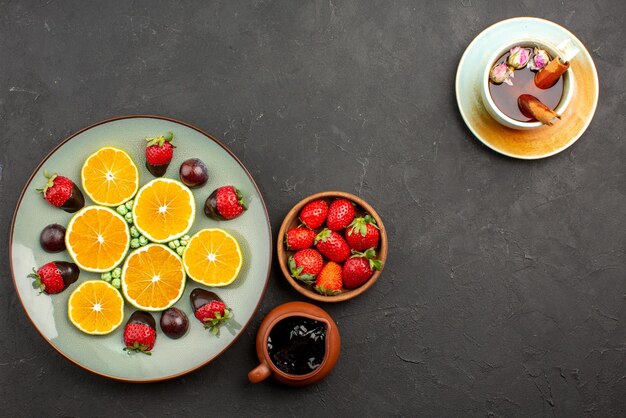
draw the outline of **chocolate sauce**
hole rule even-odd
[[[205,201],[204,210],[206,216],[212,219],[219,220],[225,220],[225,218],[221,215],[217,209],[217,190],[214,190]]]
[[[292,316],[282,320],[271,329],[267,344],[268,351],[271,360],[276,367],[285,373],[297,375],[307,374],[319,368],[325,356],[326,346],[325,338],[327,329],[326,325],[322,322],[299,316]]]
[[[69,213],[73,213],[79,210],[84,207],[84,197],[82,193],[78,187],[74,183],[72,189],[72,190],[69,198],[64,203],[60,208],[65,211]]]
[[[76,264],[70,262],[60,261],[56,261],[54,262],[57,267],[65,285],[65,288],[71,284],[77,281],[80,273],[80,270]]]
[[[535,84],[535,78],[536,72],[532,71],[527,64],[525,68],[514,71],[514,76],[512,79],[513,87],[504,83],[497,85],[489,81],[489,90],[492,98],[497,107],[505,114],[511,118],[523,122],[531,122],[535,120],[524,115],[521,111],[518,105],[518,99],[521,95],[526,94],[532,95],[541,101],[545,105],[554,110],[560,102],[563,94],[563,77],[559,78],[555,85],[547,89],[538,88]],[[508,59],[509,51],[496,60],[494,64],[504,62]]]
[[[151,174],[156,177],[162,177],[166,172],[169,165],[170,164],[154,165],[150,164],[146,161],[146,167]]]
[[[194,312],[199,309],[203,306],[214,301],[222,301],[220,297],[216,293],[200,288],[195,288],[190,294],[190,301]]]
[[[138,324],[147,325],[156,330],[156,323],[153,317],[150,313],[143,311],[137,310],[131,315],[127,323],[128,324]]]

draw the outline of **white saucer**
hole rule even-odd
[[[469,44],[460,61],[457,71],[455,87],[458,106],[461,114],[468,127],[481,142],[493,150],[510,157],[522,159],[536,159],[548,157],[558,153],[569,147],[580,138],[591,122],[598,102],[599,85],[597,72],[590,54],[581,42],[570,32],[557,24],[543,19],[528,17],[521,17],[501,21],[485,29]],[[485,66],[492,64],[487,62],[495,46],[529,35],[543,39],[555,45],[568,38],[580,49],[579,55],[572,59],[570,68],[575,80],[574,98],[563,114],[560,122],[551,127],[547,126],[527,131],[516,130],[504,127],[490,117],[482,103],[480,93],[481,79]]]

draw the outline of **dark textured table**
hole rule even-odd
[[[29,323],[13,288],[6,251],[1,262],[0,313],[0,416],[42,415],[181,416],[201,414],[255,416],[335,415],[512,416],[626,416],[626,144],[625,3],[620,1],[450,1],[421,6],[419,2],[351,1],[159,2],[1,1],[0,6],[0,181],[2,241],[7,245],[13,211],[22,187],[39,161],[64,137],[95,121],[126,114],[160,114],[184,120],[214,134],[239,156],[255,178],[265,198],[275,236],[283,216],[297,200],[315,192],[334,189],[357,193],[376,207],[387,224],[391,247],[387,266],[379,282],[356,301],[324,306],[339,323],[343,346],[338,365],[326,381],[297,391],[270,381],[254,386],[247,381],[246,372],[257,364],[253,346],[256,330],[265,313],[282,302],[302,299],[283,279],[275,263],[260,311],[235,345],[210,365],[177,380],[141,385],[110,381],[76,367],[53,350]],[[601,90],[598,110],[589,129],[573,147],[551,158],[537,161],[519,161],[497,155],[474,139],[458,114],[454,93],[455,69],[466,46],[482,29],[504,18],[529,15],[544,17],[567,27],[586,44],[598,68]]]

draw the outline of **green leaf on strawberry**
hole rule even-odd
[[[327,296],[331,296],[339,294],[340,292],[339,290],[329,289],[327,289],[323,286],[315,286],[315,289],[319,294]]]
[[[292,277],[303,282],[307,284],[311,284],[316,280],[316,276],[309,274],[302,274],[304,267],[297,267],[296,262],[293,256],[290,256],[288,262]]]
[[[383,262],[375,258],[376,257],[376,253],[374,248],[370,248],[363,252],[359,252],[355,250],[352,250],[352,257],[355,258],[359,257],[367,259],[372,270],[380,270],[383,266]]]
[[[219,335],[219,329],[220,325],[231,318],[233,317],[232,312],[228,307],[224,311],[224,315],[222,315],[218,312],[215,313],[213,318],[206,318],[203,320],[205,329],[209,329],[210,332],[214,335]]]
[[[147,146],[155,146],[153,145],[162,146],[166,142],[171,142],[173,139],[173,132],[170,131],[167,136],[161,135],[156,137],[152,137],[146,138],[148,142]]]

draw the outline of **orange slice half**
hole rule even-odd
[[[137,167],[128,153],[123,150],[113,147],[108,146],[101,148],[87,158],[81,170],[82,185],[85,192],[91,199],[95,203],[106,206],[117,206],[132,198],[138,190],[139,184],[139,173]]]
[[[129,248],[130,236],[128,225],[124,218],[109,208],[98,206],[87,206],[76,213],[68,223],[65,239],[67,249],[74,262],[83,270],[94,272],[106,272],[121,264]]]
[[[120,326],[124,317],[124,302],[120,292],[107,282],[100,280],[90,280],[84,282],[75,289],[70,295],[68,301],[68,317],[71,323],[81,331],[93,335],[102,335],[110,333]]]
[[[221,229],[203,229],[191,237],[183,255],[183,263],[188,276],[193,280],[204,285],[217,287],[229,285],[237,278],[243,263],[243,259],[240,247],[236,239],[225,231]]]
[[[122,291],[127,301],[137,308],[148,311],[162,311],[172,306],[181,297],[185,287],[185,274],[181,259],[174,251],[161,244],[149,244],[130,253],[126,260],[122,269]]]
[[[133,211],[133,218],[136,228],[152,242],[163,243],[176,239],[188,232],[195,220],[195,201],[192,192],[180,182],[165,178],[158,178],[148,183],[139,190],[135,199]]]

